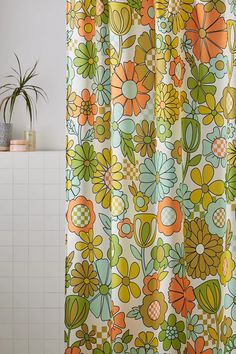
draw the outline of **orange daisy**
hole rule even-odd
[[[183,61],[181,60],[180,56],[177,56],[170,64],[170,70],[169,72],[176,87],[180,87],[182,85],[184,77],[185,71],[185,65]]]
[[[69,347],[65,350],[65,354],[80,354],[81,352],[80,348],[76,347],[71,348],[73,347]]]
[[[95,94],[90,95],[90,94],[89,90],[85,89],[81,92],[81,97],[77,96],[76,100],[76,104],[78,107],[78,123],[81,125],[85,125],[88,121],[89,125],[93,125],[94,123],[94,117],[96,114],[98,110],[96,103],[95,105],[96,99],[96,98]]]
[[[95,221],[95,215],[93,207],[93,203],[89,200],[82,196],[79,197],[70,201],[67,212],[66,217],[68,223],[68,227],[70,231],[76,233],[78,236],[81,231],[82,231],[86,233],[92,228]]]
[[[158,209],[157,218],[158,230],[166,236],[169,236],[176,232],[179,232],[181,229],[182,218],[182,214],[180,204],[179,202],[169,197],[166,197],[158,203]]]
[[[193,47],[193,52],[197,59],[203,62],[209,62],[212,57],[216,57],[218,54],[222,52],[222,48],[225,48],[227,44],[227,35],[226,24],[224,18],[214,9],[209,12],[205,12],[203,4],[197,4],[193,10],[189,19],[186,24],[186,35],[188,40],[191,40]]]
[[[94,20],[90,17],[88,16],[84,19],[79,19],[78,22],[78,31],[80,35],[86,39],[86,41],[91,41],[95,34],[96,33],[95,28],[95,20]]]
[[[185,277],[181,278],[177,275],[176,274],[175,278],[172,278],[169,288],[169,302],[173,304],[172,305],[178,314],[181,313],[182,316],[186,318],[187,317],[187,313],[191,313],[193,309],[195,306],[194,301],[195,297],[194,296],[193,287],[188,285],[190,284],[189,280]]]
[[[143,293],[146,295],[151,295],[155,290],[159,290],[160,286],[160,282],[158,278],[158,274],[156,273],[152,274],[154,275],[149,275],[144,278],[144,282]]]
[[[111,84],[111,95],[113,98],[114,103],[120,103],[124,108],[124,115],[130,116],[134,113],[136,117],[141,111],[141,109],[144,109],[150,97],[147,93],[148,89],[143,85],[144,78],[142,81],[139,81],[138,76],[135,70],[135,66],[133,62],[130,61],[119,65],[116,69],[112,77]]]
[[[141,24],[145,26],[145,25],[149,25],[151,29],[154,29],[155,27],[155,20],[154,5],[154,1],[152,0],[142,0],[142,6],[140,11],[141,17]]]
[[[198,337],[194,344],[194,349],[192,346],[188,341],[187,346],[187,353],[190,354],[213,354],[213,353],[212,349],[208,349],[204,350],[205,342],[203,337]]]
[[[126,326],[125,321],[125,316],[124,312],[119,312],[120,308],[119,306],[115,306],[113,301],[112,300],[112,305],[111,312],[112,320],[109,320],[108,323],[109,329],[108,333],[110,337],[111,335],[112,342],[121,332],[122,334],[122,328],[123,330]]]

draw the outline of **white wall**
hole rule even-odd
[[[44,88],[47,93],[49,98],[48,103],[41,101],[38,105],[38,122],[36,127],[37,133],[37,148],[41,150],[63,150],[65,146],[65,131],[64,124],[65,118],[66,66],[66,41],[65,18],[65,0],[0,0],[0,85],[2,82],[2,77],[9,74],[10,66],[15,65],[14,51],[18,54],[25,68],[32,66],[37,59],[39,59],[39,78],[34,81]],[[23,138],[23,131],[27,128],[27,123],[25,109],[23,103],[18,103],[16,109],[13,120],[14,126],[14,138]],[[2,113],[0,119],[2,121]]]

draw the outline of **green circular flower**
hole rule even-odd
[[[166,352],[167,351],[172,347],[176,350],[180,350],[181,346],[181,343],[184,344],[186,343],[186,336],[184,332],[184,329],[185,325],[183,321],[176,321],[176,315],[172,314],[168,316],[168,320],[163,322],[161,326],[161,331],[159,334],[159,340],[164,343],[163,344],[163,348]]]
[[[228,165],[226,171],[225,191],[226,193],[227,202],[233,202],[236,197],[236,167],[234,166],[232,166],[232,167]]]
[[[85,43],[87,44],[81,43],[80,42],[78,49],[75,50],[75,53],[76,57],[74,60],[74,64],[77,68],[77,73],[85,78],[89,77],[91,79],[94,77],[97,69],[97,64],[98,60],[97,51],[96,47],[94,43],[90,41],[89,41]]]
[[[170,129],[171,125],[168,121],[166,121],[162,118],[158,118],[156,121],[156,126],[157,136],[162,143],[168,138],[172,136],[172,133]]]
[[[194,101],[196,101],[199,103],[204,103],[207,94],[211,94],[214,95],[216,91],[216,87],[212,85],[215,81],[216,80],[214,74],[210,72],[207,66],[201,63],[198,68],[195,64],[192,68],[191,72],[193,76],[188,78],[187,83],[188,88],[191,90],[190,94]]]
[[[154,261],[154,269],[157,270],[164,267],[165,269],[168,264],[167,256],[169,256],[169,254],[171,247],[168,243],[164,244],[163,242],[164,241],[159,238],[157,242],[157,246],[154,247],[151,252],[151,256]]]
[[[82,146],[78,145],[76,145],[75,150],[75,155],[71,165],[74,171],[74,176],[77,176],[79,180],[85,179],[83,180],[88,181],[93,177],[96,167],[98,163],[96,159],[96,152],[94,151],[94,147],[87,142],[83,142]]]

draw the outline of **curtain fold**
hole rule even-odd
[[[112,354],[176,354],[211,354],[236,353],[236,128],[236,85],[235,81],[236,51],[236,5],[234,1],[208,0],[201,1],[185,0],[133,0],[121,1],[99,0],[69,0],[66,7],[68,52],[67,63],[67,141],[66,154],[67,162],[66,175],[67,221],[65,279],[65,354]]]

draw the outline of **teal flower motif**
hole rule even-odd
[[[226,202],[223,198],[219,198],[216,202],[211,202],[208,206],[207,212],[205,216],[205,220],[208,226],[210,233],[215,234],[216,234],[220,237],[224,237],[226,226],[226,209],[225,211],[226,206]]]
[[[119,103],[117,103],[116,105],[115,103],[113,110],[111,126],[112,132],[112,145],[115,149],[121,145],[121,133],[130,134],[134,133],[135,125],[131,118],[128,118],[123,115],[124,110],[123,106]]]
[[[83,77],[83,78],[87,78],[88,76],[91,80],[93,78],[96,72],[98,59],[96,46],[93,42],[89,41],[85,43],[87,44],[81,43],[80,42],[78,49],[75,50],[75,56],[76,56],[73,62],[74,64],[77,68],[77,73]]]
[[[102,65],[97,68],[96,74],[93,80],[92,89],[95,94],[96,94],[97,103],[101,106],[104,104],[108,104],[110,101],[110,71],[109,69],[105,69]]]
[[[164,121],[163,118],[158,118],[156,121],[156,126],[157,136],[162,144],[168,138],[172,136],[171,125],[168,121]]]
[[[228,60],[227,56],[223,56],[222,54],[218,54],[218,55],[210,60],[210,67],[209,71],[215,75],[218,79],[222,79],[228,71]]]
[[[224,305],[225,309],[227,309],[231,308],[231,316],[234,321],[236,321],[236,278],[233,277],[229,282],[228,285],[228,289],[230,294],[226,294],[224,298]]]
[[[201,104],[205,102],[207,93],[208,94],[210,94],[214,95],[216,91],[216,87],[212,85],[215,81],[216,80],[214,74],[210,72],[207,66],[201,63],[198,68],[196,65],[192,67],[191,72],[193,77],[189,77],[187,81],[187,85],[191,92],[190,93],[193,100],[196,101]]]
[[[127,349],[128,349],[128,345],[127,344],[123,342],[122,338],[118,337],[112,342],[112,353],[127,354],[128,354]]]
[[[213,347],[213,354],[223,354],[223,353],[222,349],[218,349],[216,346],[214,349]]]
[[[227,128],[227,137],[231,139],[235,136],[236,129],[234,125],[235,124],[233,124],[229,122],[228,121]]]
[[[225,126],[221,129],[218,127],[214,127],[213,132],[207,134],[207,139],[203,139],[203,156],[207,157],[206,158],[206,161],[210,162],[214,168],[218,168],[220,164],[223,167],[227,166],[226,165],[226,128]]]
[[[164,34],[165,33],[169,33],[171,31],[172,27],[172,23],[167,18],[163,17],[159,17],[157,21],[157,27],[160,32]]]
[[[190,211],[194,206],[195,205],[191,202],[190,197],[191,192],[188,190],[188,186],[185,184],[183,183],[182,182],[176,192],[177,193],[177,197],[176,195],[175,200],[179,201],[179,202],[181,206],[182,213],[187,217],[191,216],[190,215]]]
[[[228,339],[227,344],[226,342],[224,354],[229,354],[233,353],[233,352],[236,347],[236,334],[233,335],[229,338]]]
[[[94,262],[94,266],[99,280],[99,288],[92,298],[89,299],[90,305],[90,309],[96,318],[101,318],[102,321],[107,321],[110,319],[111,303],[111,275],[110,262],[106,259],[102,259]]]
[[[198,324],[198,319],[199,321],[198,315],[196,315],[196,314],[191,317],[190,313],[188,313],[187,316],[187,320],[186,324],[187,330],[187,339],[191,339],[194,341],[196,341],[197,337],[203,332],[204,328],[205,327],[201,324]]]
[[[169,255],[171,259],[169,262],[169,267],[173,269],[173,273],[176,274],[178,274],[180,278],[184,277],[186,274],[185,262],[184,247],[183,242],[182,244],[176,243],[173,249],[170,250]]]
[[[235,17],[236,15],[236,5],[234,1],[235,0],[228,0],[228,2],[230,6],[230,12],[234,14]]]
[[[109,33],[107,27],[103,26],[100,30],[96,32],[96,36],[97,50],[99,52],[103,52],[104,56],[106,53],[107,48],[108,50],[109,42]]]
[[[73,171],[71,170],[67,170],[66,173],[66,200],[68,201],[73,199],[79,194],[80,190],[80,182],[78,178],[78,177],[73,175]]]
[[[191,48],[192,44],[191,46],[191,40],[186,38],[188,37],[184,34],[182,38],[180,43],[180,47],[182,52],[188,52]]]
[[[163,322],[161,326],[161,331],[159,334],[159,340],[164,343],[163,344],[163,349],[168,352],[171,347],[172,347],[176,350],[180,350],[181,346],[181,344],[185,344],[186,342],[186,336],[184,332],[184,330],[185,326],[183,321],[176,321],[176,315],[172,314],[168,316],[168,320]]]
[[[174,160],[171,158],[168,159],[166,154],[160,151],[158,151],[153,155],[152,159],[145,159],[144,163],[140,164],[140,191],[144,193],[147,196],[151,198],[151,202],[154,204],[164,198],[165,195],[169,193],[170,189],[173,187],[177,180],[174,164]]]
[[[197,120],[198,116],[198,107],[196,102],[194,101],[193,100],[192,105],[188,103],[184,102],[183,106],[183,110],[186,114],[187,119],[188,118],[195,119]]]

